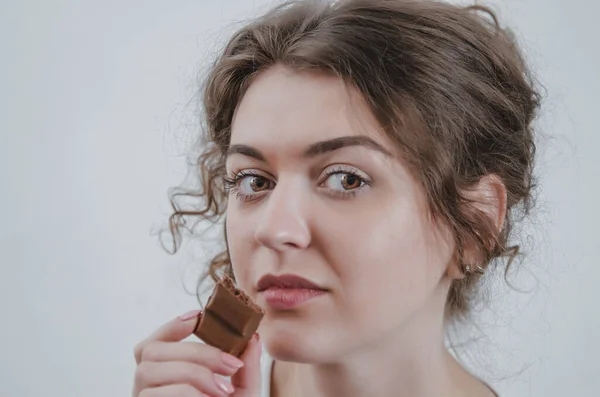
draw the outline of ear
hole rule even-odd
[[[464,194],[471,202],[475,209],[487,215],[492,222],[496,229],[497,233],[501,232],[505,220],[507,209],[507,197],[506,188],[500,177],[494,174],[489,174],[482,177],[473,188],[468,189]]]
[[[503,227],[507,211],[507,198],[506,187],[499,176],[493,174],[489,174],[484,176],[475,184],[462,192],[467,200],[463,205],[471,207],[462,210],[468,212],[476,211],[486,216],[494,226],[496,234],[499,234]],[[474,268],[482,264],[483,258],[483,253],[479,250],[475,241],[471,239],[464,242],[462,261]],[[448,270],[450,277],[457,279],[464,278],[465,275],[460,267],[461,258],[457,258]]]

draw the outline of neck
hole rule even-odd
[[[332,397],[336,396],[355,397],[361,396],[392,397],[414,397],[474,395],[486,395],[486,393],[464,393],[469,389],[482,391],[481,384],[474,386],[475,379],[462,368],[448,352],[444,345],[444,329],[443,318],[438,311],[429,307],[416,314],[402,327],[375,344],[365,346],[329,363],[306,364],[290,362],[278,362],[274,375],[274,383],[277,396],[312,397]],[[446,295],[442,295],[441,308],[442,312]],[[433,306],[441,302],[432,302]]]

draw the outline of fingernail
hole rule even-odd
[[[201,311],[202,310],[193,310],[179,316],[178,315],[178,319],[182,321],[187,321],[196,318],[200,315]]]
[[[232,385],[217,375],[215,373],[214,378],[215,382],[220,389],[224,392],[228,394],[234,393],[234,389]]]
[[[232,369],[236,370],[244,366],[243,362],[237,358],[231,355],[226,353],[222,353],[222,360],[224,364]]]

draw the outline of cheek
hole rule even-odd
[[[324,224],[337,225],[335,230],[329,231],[331,251],[328,258],[340,279],[341,294],[349,321],[356,318],[357,314],[370,316],[372,321],[378,322],[397,321],[423,304],[436,288],[445,269],[447,255],[443,246],[439,246],[431,235],[431,229],[425,215],[413,205],[373,206],[370,210],[357,211],[353,218],[330,219]]]
[[[238,284],[242,289],[248,291],[251,283],[249,268],[241,258],[250,258],[252,237],[250,228],[247,227],[249,221],[243,217],[234,209],[228,209],[225,223],[225,227],[227,232],[227,239],[229,255],[235,277]]]

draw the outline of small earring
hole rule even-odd
[[[471,265],[467,264],[465,266],[465,272],[467,275],[471,275],[473,273],[481,274],[482,276],[485,272],[485,269],[479,265],[474,269],[476,270],[472,270]]]

